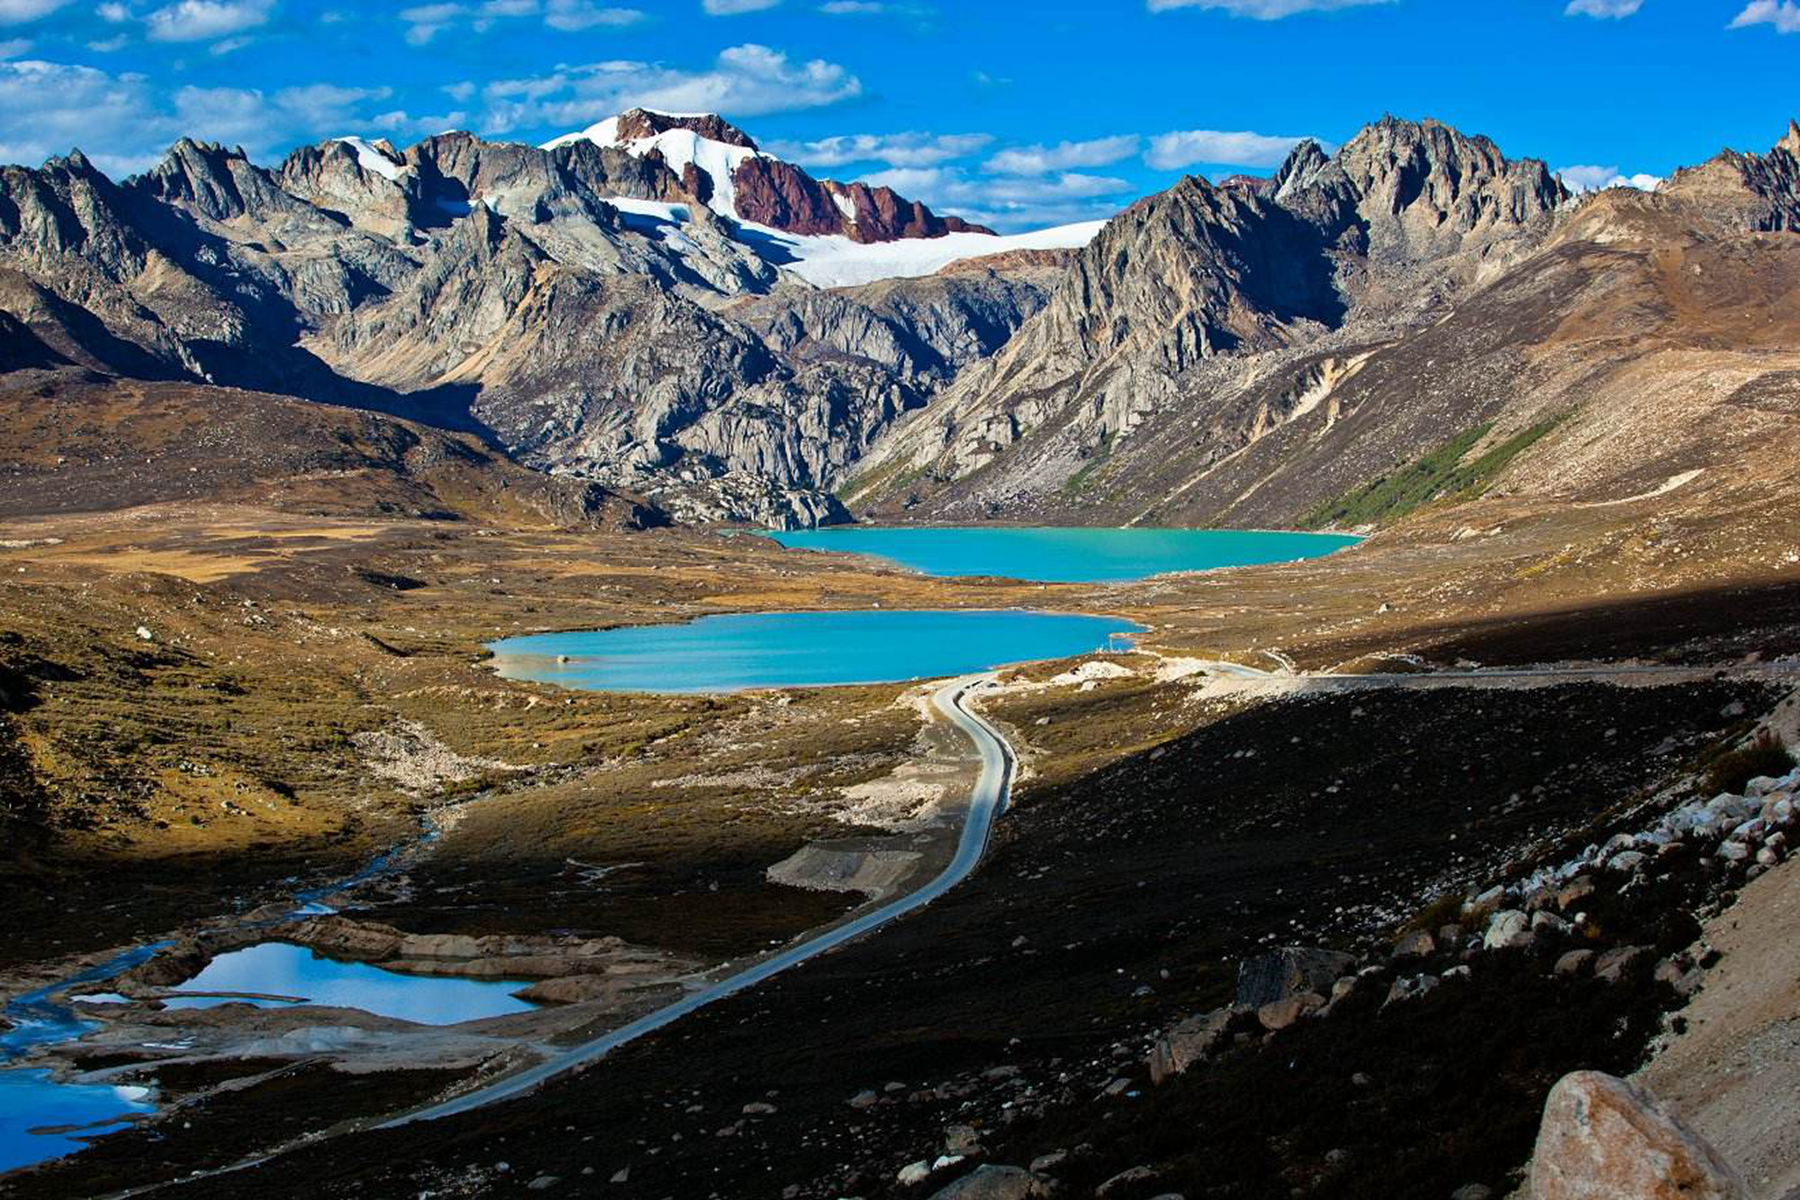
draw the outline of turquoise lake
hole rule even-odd
[[[510,994],[526,983],[396,973],[365,963],[338,961],[289,943],[267,942],[222,954],[175,991],[256,993],[300,999],[311,1005],[345,1007],[423,1024],[442,1025],[533,1010],[535,1006]],[[230,997],[197,997],[164,1001],[168,1008],[199,1008],[234,1002]],[[283,1001],[257,1000],[259,1006],[285,1006]]]
[[[1360,541],[1356,536],[1330,534],[1142,528],[880,527],[843,526],[765,535],[789,548],[873,555],[933,576],[997,576],[1043,582],[1113,582],[1134,580],[1161,573],[1277,563],[1324,556]]]
[[[1005,664],[1078,655],[1119,645],[1119,638],[1141,629],[1125,619],[1027,611],[859,610],[709,616],[688,623],[525,636],[492,643],[501,675],[590,690],[679,693],[725,692],[750,688],[817,686],[936,678],[980,671]]]

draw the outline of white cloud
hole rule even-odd
[[[881,162],[897,167],[926,167],[936,165],[977,152],[994,140],[986,133],[934,135],[918,131],[881,135],[863,134],[834,136],[808,142],[772,141],[765,148],[776,156],[808,167],[833,168],[860,162]]]
[[[735,15],[766,10],[777,6],[781,0],[702,0],[702,8],[708,15],[715,16]]]
[[[34,166],[79,146],[103,170],[117,179],[157,163],[169,145],[182,136],[241,146],[264,161],[291,144],[365,127],[361,107],[388,95],[387,88],[357,89],[323,84],[289,88],[266,94],[258,89],[184,87],[164,95],[144,75],[133,72],[114,74],[91,67],[30,60],[0,63],[0,160]]]
[[[877,0],[830,0],[819,6],[819,11],[829,15],[866,15],[883,13],[887,6]]]
[[[1374,4],[1396,3],[1398,0],[1148,0],[1148,9],[1154,13],[1183,8],[1221,9],[1235,16],[1248,17],[1259,20],[1274,20],[1306,12],[1335,10]]]
[[[41,18],[65,6],[70,0],[0,0],[0,25],[20,24]]]
[[[273,7],[272,0],[179,0],[179,2],[152,12],[146,19],[148,34],[152,40],[171,42],[211,40],[239,33],[266,23]]]
[[[940,213],[949,213],[1005,231],[1072,223],[1112,215],[1129,199],[1133,186],[1124,179],[1075,173],[1044,177],[1009,177],[975,178],[954,166],[919,168],[900,168],[876,173],[864,178],[871,186],[888,186],[907,198],[921,200]]]
[[[1636,14],[1644,0],[1569,0],[1565,12],[1565,16],[1584,15],[1596,18],[1622,18]]]
[[[1296,136],[1272,136],[1249,131],[1192,130],[1166,133],[1152,138],[1144,162],[1156,169],[1175,170],[1202,163],[1254,167],[1277,167],[1295,146],[1307,139]]]
[[[109,23],[117,24],[125,22],[131,19],[132,15],[129,8],[124,3],[111,2],[98,5],[95,13],[103,20]]]
[[[284,89],[275,93],[274,99],[279,108],[306,127],[314,129],[337,128],[352,120],[355,112],[369,102],[387,99],[391,94],[391,88],[355,88],[322,83]]]
[[[408,26],[405,36],[407,43],[414,45],[425,45],[447,26],[473,15],[466,5],[455,3],[437,3],[402,9],[398,15]]]
[[[1641,173],[1626,176],[1622,174],[1617,166],[1577,165],[1561,168],[1556,172],[1571,191],[1580,194],[1612,187],[1625,187],[1648,191],[1654,190],[1661,181],[1659,177]]]
[[[9,39],[0,41],[0,60],[13,59],[21,56],[30,50],[32,43],[29,39]]]
[[[637,9],[603,6],[587,0],[548,0],[544,21],[547,26],[560,31],[571,32],[597,27],[621,28],[637,24],[646,19],[646,14]]]
[[[1039,175],[1081,167],[1099,167],[1120,161],[1136,153],[1140,142],[1138,135],[1118,135],[1078,142],[1065,141],[1053,146],[1035,145],[1004,150],[996,154],[984,164],[984,169],[991,173],[1011,175]]]
[[[1772,25],[1779,33],[1786,34],[1800,32],[1800,5],[1790,0],[1752,0],[1731,22],[1729,28],[1738,28],[1761,24]]]
[[[125,35],[121,34],[110,38],[89,41],[85,44],[89,50],[99,53],[114,53],[124,48],[130,43],[130,39]]]
[[[405,36],[410,45],[426,45],[447,29],[465,26],[476,33],[485,32],[500,20],[541,16],[546,27],[562,32],[574,32],[601,27],[621,28],[637,24],[647,19],[646,14],[638,9],[605,5],[592,0],[500,0],[485,0],[481,3],[443,2],[418,5],[401,10],[397,16],[408,26]]]
[[[862,83],[842,66],[821,60],[795,62],[782,52],[754,43],[722,50],[712,69],[695,71],[636,61],[615,61],[563,68],[545,76],[496,81],[483,89],[488,106],[481,120],[483,130],[494,134],[534,128],[574,129],[636,106],[676,111],[707,111],[742,117],[828,106],[861,95]]]

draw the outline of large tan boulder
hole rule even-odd
[[[1530,1169],[1527,1195],[1532,1200],[1748,1200],[1746,1184],[1706,1141],[1661,1109],[1649,1094],[1620,1078],[1584,1070],[1567,1075],[1554,1086],[1547,1101]]]

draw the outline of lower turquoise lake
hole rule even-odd
[[[291,998],[311,1005],[353,1008],[379,1015],[430,1025],[443,1025],[533,1010],[535,1006],[511,994],[526,983],[397,973],[364,963],[335,960],[290,943],[268,942],[218,955],[197,975],[174,990],[188,992],[248,993]],[[165,1008],[197,1008],[244,1001],[229,995],[165,999]],[[288,1000],[249,1000],[265,1007],[287,1006]]]
[[[1359,542],[1355,536],[1296,532],[1139,528],[894,527],[845,526],[766,534],[788,548],[872,555],[936,577],[996,576],[1043,582],[1115,582],[1135,580],[1162,573],[1287,562],[1323,556]]]
[[[0,1172],[62,1156],[85,1147],[75,1133],[90,1136],[113,1128],[103,1123],[114,1122],[131,1114],[151,1112],[155,1106],[147,1101],[151,1093],[144,1087],[99,1084],[53,1083],[49,1071],[37,1069],[0,1070]],[[32,1132],[71,1126],[70,1132]],[[81,1129],[92,1124],[102,1127]]]
[[[705,617],[688,623],[522,636],[491,644],[501,675],[582,689],[621,692],[706,693],[758,688],[818,686],[936,678],[975,672],[1010,663],[1068,657],[1119,646],[1119,639],[1142,628],[1120,618],[1025,611],[858,610],[854,611],[738,614]]]

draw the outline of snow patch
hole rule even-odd
[[[854,202],[846,195],[836,192],[830,192],[831,196],[838,209],[848,222],[854,223],[856,219],[856,208]]]
[[[551,150],[583,139],[604,146],[621,148],[636,157],[645,157],[654,149],[676,175],[681,176],[690,162],[710,178],[713,190],[708,206],[721,215],[737,217],[732,175],[745,160],[762,157],[757,151],[712,140],[686,129],[670,129],[652,137],[623,142],[619,140],[617,116],[597,123],[580,132],[561,136],[543,144],[542,149]]]
[[[889,278],[910,278],[928,276],[956,261],[1020,250],[1079,249],[1090,243],[1107,222],[1091,221],[1013,235],[954,233],[935,238],[915,238],[879,243],[860,243],[840,235],[815,236],[794,234],[750,223],[741,224],[739,237],[757,247],[764,256],[818,287],[852,286]]]
[[[356,154],[359,167],[391,181],[396,181],[404,168],[404,164],[363,138],[356,136],[343,136],[335,139],[351,148]]]

